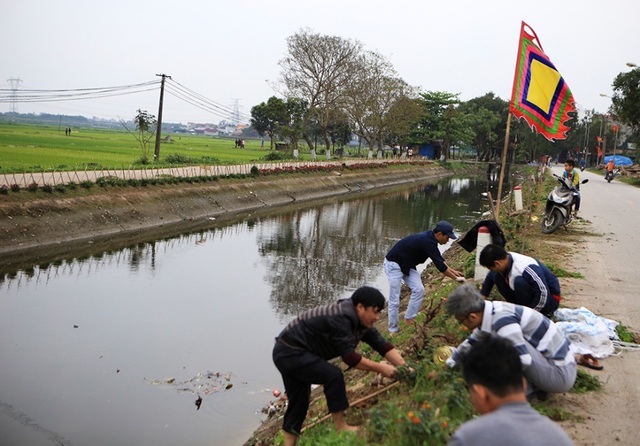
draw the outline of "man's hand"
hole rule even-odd
[[[380,369],[379,373],[383,375],[383,376],[387,378],[394,379],[397,377],[397,370],[394,366],[384,362],[380,362],[382,363],[379,363]]]

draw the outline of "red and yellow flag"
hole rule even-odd
[[[568,86],[554,65],[543,51],[537,35],[526,23],[522,22],[510,108],[510,112],[520,119],[524,119],[530,127],[551,141],[559,139],[566,139],[566,132],[570,129],[565,123],[569,118],[569,112],[576,111],[573,96]]]

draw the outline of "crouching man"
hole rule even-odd
[[[295,446],[308,410],[310,400],[311,384],[322,384],[329,409],[336,429],[356,431],[358,427],[348,425],[344,417],[344,412],[349,406],[344,377],[341,369],[327,361],[339,357],[350,367],[382,374],[386,378],[396,378],[397,367],[406,364],[398,350],[390,343],[384,339],[373,325],[380,318],[380,311],[385,307],[385,298],[379,290],[365,286],[356,290],[350,298],[308,310],[289,323],[278,336],[273,351],[273,361],[282,376],[289,403],[284,416],[283,425],[286,446]],[[377,362],[363,357],[356,349],[360,341],[367,343],[390,363]]]
[[[575,358],[569,347],[569,342],[564,335],[551,320],[531,308],[500,301],[485,301],[483,297],[473,285],[463,285],[454,290],[449,296],[445,304],[445,309],[448,314],[452,315],[463,325],[474,332],[454,351],[447,363],[451,368],[461,362],[462,358],[477,341],[482,332],[493,333],[510,340],[519,354],[527,384],[527,397],[545,399],[549,393],[560,393],[570,391],[575,381],[578,369]]]

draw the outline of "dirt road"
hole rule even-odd
[[[580,177],[589,179],[589,183],[581,185],[582,199],[580,218],[570,230],[582,228],[596,235],[584,235],[578,243],[566,250],[566,254],[570,259],[566,266],[583,274],[584,279],[562,279],[563,294],[566,298],[565,306],[573,308],[583,306],[600,316],[620,321],[634,332],[640,330],[640,284],[638,266],[640,258],[640,189],[615,181],[607,183],[601,175],[584,171]],[[584,417],[583,423],[569,422],[562,423],[577,445],[630,445],[639,443],[638,418],[640,411],[640,351],[624,351],[618,356],[612,356],[602,361],[604,371],[589,371],[598,375],[604,384],[602,391],[578,395],[568,395],[567,410]],[[560,166],[552,168],[554,172],[560,174],[562,170]],[[564,234],[561,228],[554,236]]]

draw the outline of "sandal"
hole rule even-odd
[[[596,359],[593,355],[589,354],[583,354],[579,356],[578,360],[578,364],[595,370],[603,370],[604,367],[600,364],[598,359]]]

